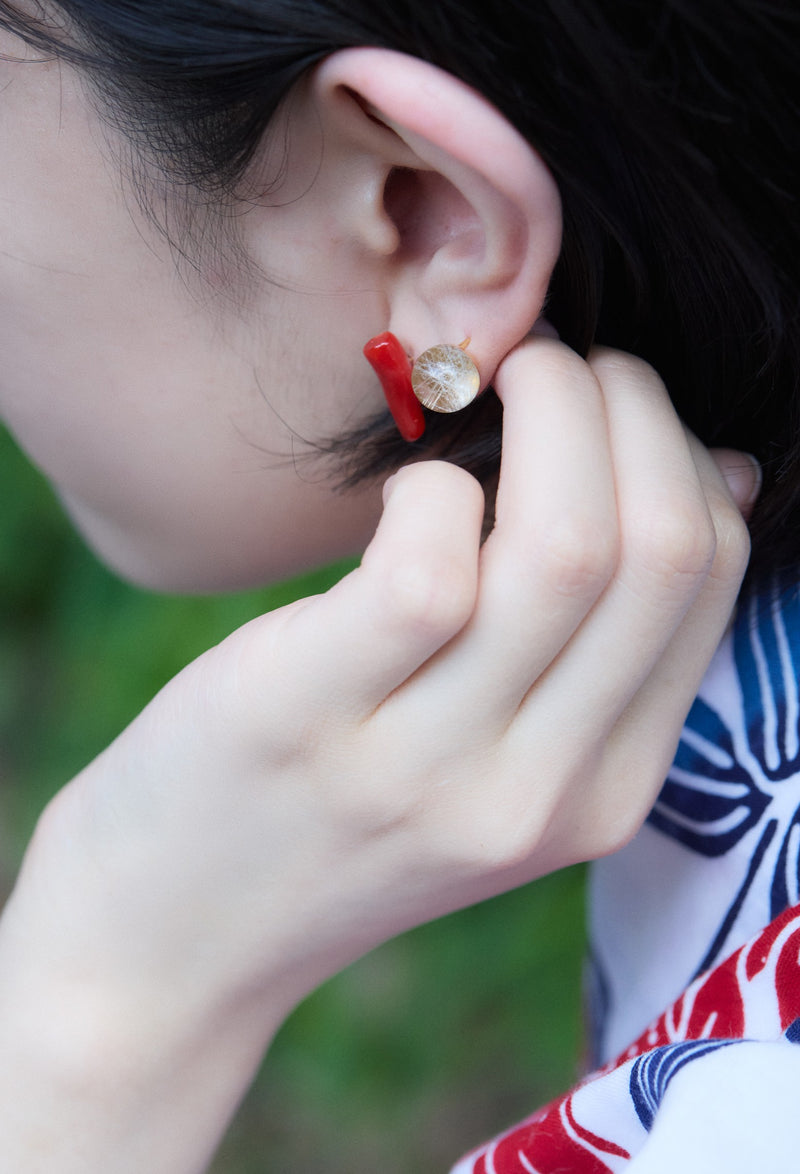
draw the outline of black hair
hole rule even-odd
[[[537,149],[557,180],[564,208],[565,240],[549,293],[548,315],[566,342],[583,354],[596,341],[638,354],[658,369],[684,422],[706,443],[751,450],[764,465],[765,483],[752,523],[755,564],[790,566],[800,562],[800,317],[798,175],[798,7],[794,0],[367,0],[61,0],[50,10],[65,20],[60,31],[0,0],[0,21],[40,49],[70,59],[90,72],[116,124],[174,187],[221,203],[234,194],[282,98],[308,68],[338,48],[371,44],[403,51],[443,67],[485,95]],[[413,453],[444,452],[491,483],[499,456],[500,407],[494,397],[483,397],[457,418],[431,418],[425,440],[410,448],[382,418],[326,448],[340,460],[346,484],[395,468]]]

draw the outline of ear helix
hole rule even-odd
[[[362,351],[380,380],[389,409],[403,438],[413,442],[423,435],[426,421],[421,406],[440,413],[451,413],[462,409],[475,399],[480,389],[480,376],[477,366],[466,351],[469,339],[458,345],[444,344],[429,348],[418,357],[413,365],[396,337],[388,331],[368,341]]]

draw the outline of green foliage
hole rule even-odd
[[[574,1078],[579,1044],[579,970],[583,946],[582,873],[574,869],[421,928],[386,944],[311,995],[284,1026],[214,1166],[215,1174],[259,1174],[313,1169],[318,1174],[355,1174],[380,1168],[382,1174],[444,1174],[460,1152],[534,1108]],[[167,598],[126,586],[100,565],[71,530],[47,486],[5,434],[0,434],[0,857],[0,880],[9,884],[39,812],[55,791],[109,742],[169,678],[195,656],[255,615],[331,585],[349,566],[341,564],[277,587],[220,598]]]

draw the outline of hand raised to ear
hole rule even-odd
[[[499,368],[496,384],[506,409],[496,528],[481,546],[482,493],[468,473],[442,462],[415,463],[390,479],[382,521],[360,567],[327,593],[258,618],[197,660],[167,686],[111,747],[59,794],[42,819],[2,925],[0,956],[15,961],[0,999],[0,1023],[15,1085],[2,1091],[9,1143],[23,1157],[68,1135],[82,1138],[78,1165],[61,1164],[60,1174],[92,1169],[190,1174],[211,1150],[282,1017],[309,989],[360,954],[402,930],[570,863],[614,851],[639,829],[666,773],[687,711],[733,607],[748,555],[747,530],[714,460],[682,427],[657,376],[645,363],[622,354],[598,350],[585,362],[554,339],[539,337],[520,345]]]
[[[667,770],[685,715],[732,609],[748,554],[746,527],[713,460],[683,429],[658,378],[644,362],[613,352],[594,352],[586,363],[556,340],[535,337],[515,350],[498,371],[497,386],[505,405],[503,458],[494,531],[481,547],[482,493],[468,473],[442,462],[407,466],[389,482],[384,516],[360,568],[327,593],[255,620],[185,670],[54,806],[41,828],[41,844],[63,819],[121,890],[128,923],[151,945],[154,974],[166,963],[180,966],[182,935],[195,933],[192,909],[227,947],[215,955],[223,985],[234,972],[283,974],[290,988],[308,986],[376,943],[406,927],[549,870],[618,848],[639,827]],[[132,884],[137,868],[170,884]],[[84,901],[106,900],[90,885]]]

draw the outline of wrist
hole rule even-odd
[[[111,979],[108,971],[87,980],[61,968],[55,957],[50,965],[41,963],[47,949],[22,949],[0,921],[0,1045],[4,1060],[0,1074],[0,1167],[24,1174],[84,1174],[101,1169],[111,1174],[189,1174],[206,1167],[266,1049],[279,1016],[271,1023],[266,1001],[210,1003],[194,995],[181,1004],[180,993],[155,994],[149,982],[139,985],[133,975],[121,983]]]
[[[256,990],[205,981],[215,968],[201,966],[195,982],[187,965],[171,971],[168,958],[156,967],[150,942],[138,943],[125,933],[112,886],[89,885],[93,898],[85,901],[84,864],[54,869],[53,854],[42,868],[36,845],[0,920],[0,1048],[5,1059],[0,1071],[0,1167],[24,1174],[84,1174],[101,1169],[111,1174],[189,1174],[205,1167],[290,1004],[288,998],[263,988]]]

